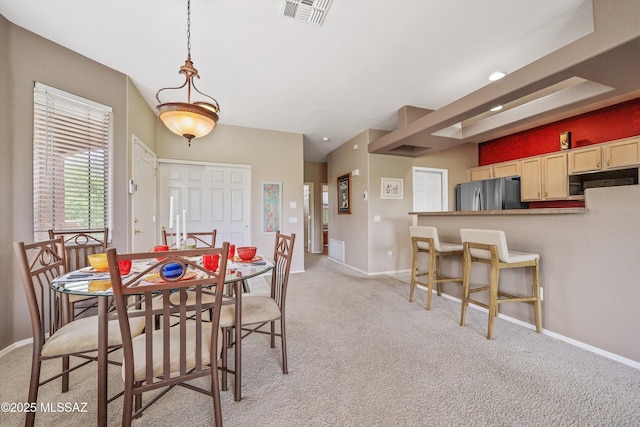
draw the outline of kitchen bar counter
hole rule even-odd
[[[640,263],[637,258],[640,251],[640,222],[637,217],[640,210],[640,185],[593,188],[586,190],[586,207],[530,209],[498,211],[414,212],[409,217],[415,224],[437,227],[440,240],[453,243],[460,243],[460,229],[467,228],[504,230],[509,248],[513,250],[540,254],[540,283],[544,289],[542,307],[543,330],[609,353],[625,363],[631,363],[640,369],[640,312],[637,305],[640,300]],[[525,293],[530,287],[531,273],[525,269],[509,269],[500,272],[501,288],[514,294]],[[526,304],[501,304],[500,313],[530,325],[534,321],[532,309]],[[461,276],[461,261],[447,256],[441,263],[442,275],[453,277]],[[488,266],[474,266],[470,282],[475,286],[487,282]],[[443,283],[443,292],[456,298],[461,297],[461,287],[454,283]],[[407,259],[411,259],[408,229],[406,235]],[[418,301],[424,301],[425,291],[417,293]]]
[[[542,208],[538,209],[520,209],[498,210],[470,211],[456,211],[434,212],[409,212],[410,215],[427,216],[476,216],[499,215],[546,215],[569,214],[583,214],[587,212],[587,208]]]

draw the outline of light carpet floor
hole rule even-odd
[[[418,290],[416,302],[409,304],[407,282],[391,276],[367,277],[318,255],[307,255],[305,261],[306,273],[290,275],[287,319],[289,354],[289,375],[282,374],[279,348],[270,349],[267,336],[253,336],[243,341],[243,400],[235,403],[231,390],[221,393],[224,424],[230,426],[640,426],[640,371],[520,326],[497,318],[493,342],[486,339],[486,313],[469,309],[466,328],[458,325],[460,306],[458,302],[434,296],[430,313],[424,310],[425,292]],[[134,425],[141,426],[206,426],[211,424],[212,411],[210,399],[203,395],[177,387],[147,411]],[[88,367],[80,374],[73,375],[69,392],[61,396],[58,383],[42,386],[39,402],[87,402],[88,413],[37,413],[36,426],[86,426],[95,424],[95,368]],[[24,402],[27,390],[31,346],[23,346],[0,358],[0,402]],[[22,414],[0,413],[0,426],[20,426],[25,422]],[[121,405],[119,400],[109,405],[109,423],[119,426]],[[110,372],[111,390],[121,386],[120,370],[114,366]],[[253,293],[266,289],[266,280],[260,278],[251,283]]]

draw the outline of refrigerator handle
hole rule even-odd
[[[482,209],[482,193],[479,187],[476,187],[474,190],[473,196],[472,209],[473,211],[477,211]]]

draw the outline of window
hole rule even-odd
[[[112,112],[111,108],[41,84],[36,82],[34,90],[34,145],[33,155],[34,237],[36,241],[48,238],[47,229],[63,230],[111,228],[112,211],[111,164],[112,136]]]

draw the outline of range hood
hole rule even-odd
[[[371,153],[418,157],[466,143],[480,143],[640,97],[640,33],[626,36],[626,42],[615,42],[623,35],[612,33],[606,34],[606,27],[599,30],[500,79],[435,111],[423,110],[420,117],[406,120],[406,109],[415,107],[404,107],[399,112],[399,128],[370,143],[367,150]],[[490,114],[489,109],[502,104],[503,110]]]

